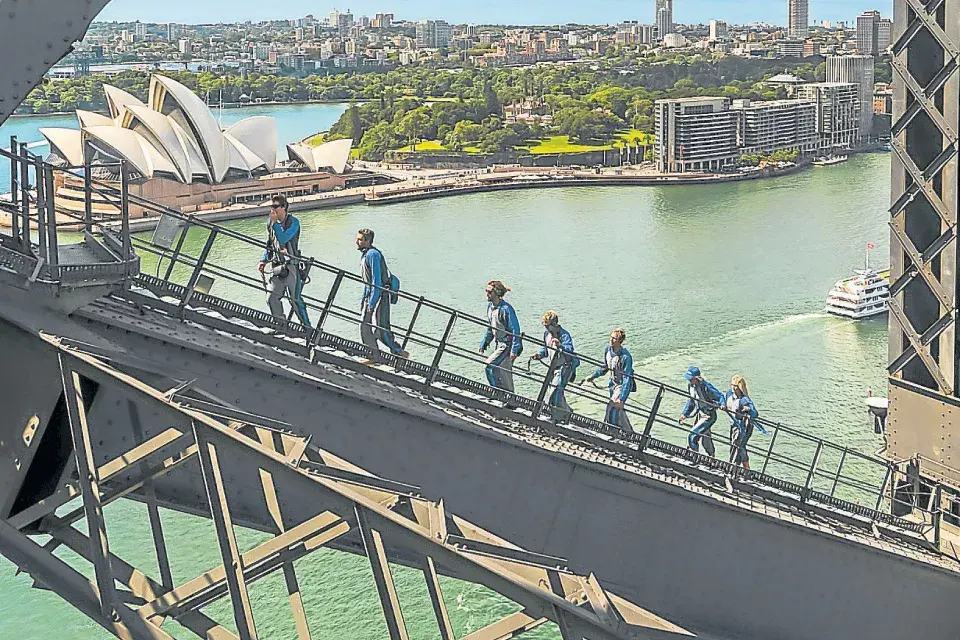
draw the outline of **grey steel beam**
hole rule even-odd
[[[99,483],[86,416],[86,412],[80,390],[80,376],[70,368],[65,366],[62,357],[60,361],[62,385],[78,471],[84,511],[90,532],[91,548],[102,612],[104,616],[113,617],[120,607],[115,589],[109,562],[109,547],[102,510]]]
[[[441,637],[441,640],[457,640],[455,636],[443,598],[441,588],[433,559],[426,555],[423,559],[423,571],[429,594]]]
[[[311,635],[303,604],[299,585],[294,566],[292,562],[284,562],[283,567],[284,578],[299,640],[311,640]],[[280,534],[285,532],[286,528],[272,474],[268,472],[260,471],[261,484],[268,509]],[[256,432],[261,444],[266,447],[271,447],[282,456],[285,452],[279,433],[262,428],[257,428]]]
[[[460,640],[507,640],[518,637],[522,634],[541,626],[550,621],[544,617],[533,617],[524,610],[517,612],[465,636]]]
[[[41,582],[43,586],[52,591],[106,630],[120,639],[173,640],[167,633],[134,615],[123,615],[105,614],[102,609],[100,596],[97,587],[88,579],[54,555],[45,551],[4,520],[0,518],[0,549],[3,555]],[[125,611],[126,605],[120,605]]]
[[[209,506],[216,531],[222,559],[224,563],[227,585],[237,626],[241,640],[256,640],[257,636],[252,610],[243,573],[244,569],[236,539],[225,490],[216,447],[206,436],[204,430],[206,426],[193,422],[193,429],[195,440],[197,444],[201,468]]]
[[[158,562],[158,566],[164,591],[168,591],[174,588],[173,578],[160,515],[152,478],[146,477],[144,481],[144,492],[146,499],[149,520]],[[128,400],[128,410],[133,434],[137,441],[143,441],[145,438],[137,406],[132,400]],[[141,461],[140,466],[141,473],[147,476],[149,470],[146,461]]]
[[[111,554],[111,564],[117,581],[128,587],[133,594],[144,601],[153,600],[164,591],[163,586],[119,557]],[[212,619],[199,611],[184,611],[173,617],[177,622],[201,638],[208,640],[238,640],[237,636]],[[62,543],[86,560],[91,561],[89,539],[71,526],[62,526],[51,532],[52,537]],[[162,620],[163,615],[151,616],[149,620]],[[148,619],[147,615],[141,618]]]
[[[60,348],[58,353],[73,369],[104,384],[124,384],[139,401],[176,421],[191,420],[201,454],[201,464],[225,565],[219,569],[222,576],[206,575],[142,607],[140,613],[147,619],[167,611],[175,613],[210,601],[197,595],[210,585],[225,580],[240,585],[280,567],[292,558],[282,553],[303,530],[296,527],[266,543],[269,548],[258,548],[257,554],[268,554],[259,565],[254,557],[240,556],[230,538],[230,515],[217,462],[218,458],[233,460],[235,455],[248,456],[254,454],[258,470],[272,474],[274,482],[282,483],[284,491],[309,492],[336,517],[358,518],[373,568],[381,574],[379,588],[394,624],[393,635],[405,639],[395,589],[389,593],[387,554],[383,539],[408,557],[429,557],[461,578],[484,584],[524,607],[532,616],[549,618],[572,629],[588,629],[586,635],[597,640],[631,637],[672,639],[681,637],[681,633],[660,629],[677,629],[664,621],[655,622],[658,627],[630,625],[628,630],[611,628],[594,613],[553,594],[549,589],[545,571],[514,562],[468,555],[432,537],[431,529],[390,510],[385,504],[396,502],[398,495],[383,497],[386,492],[352,486],[341,481],[313,476],[292,465],[287,458],[199,412],[172,404],[162,393],[118,372],[89,356]],[[467,522],[453,517],[462,531],[473,531],[483,539],[495,542],[499,539]],[[328,541],[319,537],[340,535],[328,530],[297,550],[307,552]],[[641,618],[622,600],[633,619]],[[300,527],[315,527],[317,523],[309,520]],[[192,601],[184,600],[184,593],[192,594]],[[212,596],[217,586],[206,592]],[[344,530],[349,529],[345,522],[340,522]],[[646,620],[657,620],[646,613]]]
[[[369,524],[365,508],[358,504],[355,508],[355,513],[367,557],[370,562],[374,579],[391,640],[408,640],[408,636],[401,610],[399,600],[387,560],[380,532]]]
[[[243,554],[242,561],[245,571],[244,580],[249,583],[256,573],[261,577],[278,568],[286,561],[293,561],[349,532],[351,526],[336,514],[325,512],[299,525]],[[148,617],[174,611],[190,610],[198,606],[208,604],[217,593],[222,591],[227,579],[227,569],[221,565],[146,604],[140,611],[141,615]]]

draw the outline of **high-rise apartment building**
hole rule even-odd
[[[417,23],[416,32],[416,38],[417,48],[442,48],[448,46],[452,37],[452,28],[446,21],[423,20]]]
[[[786,100],[753,102],[749,100],[733,100],[732,109],[739,114],[737,134],[737,142],[740,154],[769,154],[779,151],[796,151],[802,155],[813,155],[818,148],[817,113],[817,104],[811,101]]]
[[[860,136],[868,136],[872,134],[873,124],[873,111],[872,107],[874,88],[874,57],[865,55],[850,55],[848,56],[828,56],[827,61],[826,81],[837,83],[849,83],[857,85],[858,89],[860,122],[859,127]]]
[[[656,130],[655,154],[657,169],[662,172],[678,173],[697,172],[716,172],[736,164],[740,155],[737,146],[737,130],[739,114],[730,109],[731,101],[727,98],[693,98],[658,100],[655,104]]]
[[[180,34],[180,25],[176,23],[168,23],[166,26],[166,38],[167,42],[171,43],[178,42]]]
[[[878,50],[878,54],[887,50],[892,45],[892,20],[888,18],[880,18],[878,25],[878,42],[877,46]]]
[[[662,41],[667,34],[674,32],[673,11],[673,0],[655,0],[655,21],[656,35],[657,39]]]
[[[858,52],[862,55],[873,56],[879,54],[879,34],[880,12],[875,10],[870,11],[866,11],[856,18],[856,43]]]
[[[860,109],[860,99],[857,84],[826,82],[805,84],[796,87],[798,100],[813,102],[816,106],[818,141],[820,151],[829,153],[835,150],[847,149],[856,144],[859,137]]]
[[[144,41],[146,34],[146,25],[139,21],[135,21],[135,27],[134,34],[137,41]]]
[[[722,20],[711,20],[709,24],[709,37],[710,41],[718,41],[726,39],[728,34],[728,26],[726,22]]]
[[[805,40],[809,35],[809,13],[808,0],[788,0],[788,34],[791,39]]]

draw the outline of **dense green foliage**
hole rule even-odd
[[[230,103],[248,100],[302,101],[313,100],[356,101],[334,126],[326,139],[353,138],[361,158],[377,160],[388,150],[406,147],[415,148],[419,140],[439,140],[448,151],[469,149],[492,152],[533,145],[546,135],[568,136],[570,141],[581,144],[611,144],[619,131],[635,129],[648,134],[654,131],[654,101],[668,97],[719,96],[765,100],[784,98],[783,88],[765,85],[762,80],[787,70],[808,81],[821,80],[824,66],[817,57],[808,62],[794,60],[748,59],[731,56],[716,58],[708,53],[643,58],[636,51],[615,52],[577,64],[495,69],[443,69],[425,66],[402,67],[383,73],[355,73],[299,78],[253,74],[245,76],[182,72],[169,74],[202,96]],[[95,76],[76,80],[51,81],[35,89],[21,110],[32,113],[104,108],[102,85],[106,78]],[[502,107],[528,99],[541,103],[540,112],[554,117],[550,130],[518,123],[504,124]],[[144,72],[125,72],[111,78],[109,82],[146,100],[150,77]],[[878,64],[878,80],[888,74],[889,62]]]

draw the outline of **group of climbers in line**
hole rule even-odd
[[[747,445],[755,427],[763,433],[768,433],[757,420],[758,412],[748,393],[746,381],[742,376],[734,376],[726,393],[721,392],[703,377],[698,367],[691,366],[684,375],[688,383],[689,399],[680,416],[680,424],[692,418],[694,423],[688,437],[688,448],[699,453],[701,441],[706,454],[715,458],[716,452],[712,432],[719,411],[725,410],[731,420],[731,438],[730,461],[749,470],[749,457]],[[511,290],[499,280],[489,281],[486,288],[488,328],[484,335],[479,351],[482,355],[493,342],[495,349],[487,359],[485,372],[489,385],[514,393],[513,362],[522,352],[521,331],[515,310],[503,297]],[[552,361],[556,355],[559,359],[554,366],[549,386],[548,404],[555,420],[564,422],[573,411],[565,398],[566,387],[575,380],[580,361],[576,355],[572,335],[561,326],[556,311],[546,311],[541,320],[544,328],[543,347],[529,359]],[[603,356],[603,364],[580,384],[587,384],[609,373],[607,388],[609,397],[603,421],[628,432],[634,432],[625,405],[630,394],[637,389],[633,373],[633,358],[624,345],[627,335],[623,328],[613,330]]]
[[[707,455],[715,457],[715,447],[711,430],[717,419],[718,410],[725,409],[731,423],[731,441],[730,461],[749,470],[749,456],[747,446],[755,428],[763,434],[768,435],[767,431],[759,421],[757,408],[749,395],[747,384],[744,376],[736,375],[732,377],[729,390],[723,393],[704,378],[699,368],[692,365],[683,376],[688,382],[689,399],[679,418],[680,424],[693,417],[694,423],[688,437],[688,448],[698,453],[701,441]]]
[[[688,449],[699,452],[701,442],[707,455],[714,457],[716,452],[711,431],[720,410],[725,410],[731,421],[731,462],[749,469],[747,445],[755,427],[763,433],[768,433],[757,420],[758,412],[748,393],[746,381],[742,376],[733,376],[729,391],[722,393],[705,379],[697,367],[691,366],[684,375],[688,383],[689,399],[679,418],[680,423],[694,419],[688,438]],[[269,263],[272,268],[269,284],[265,283],[271,312],[276,318],[284,319],[281,300],[287,293],[301,324],[311,327],[302,295],[303,285],[309,281],[309,270],[299,251],[300,224],[297,218],[287,212],[287,201],[282,195],[273,198],[268,224],[266,250],[259,264],[261,274]],[[397,342],[391,329],[390,306],[398,300],[399,280],[390,272],[383,254],[373,244],[375,233],[367,228],[358,231],[356,245],[361,254],[361,271],[364,287],[361,303],[360,339],[370,350],[372,360],[383,360],[377,342],[383,343],[392,354],[406,359],[410,356]],[[524,352],[519,321],[513,306],[504,299],[510,289],[502,281],[492,280],[485,287],[488,326],[478,351],[483,356],[492,345],[494,350],[486,357],[485,376],[491,386],[511,393],[515,391],[513,376],[514,361]],[[541,316],[544,329],[543,347],[529,359],[552,361],[558,357],[549,386],[548,404],[555,420],[564,422],[573,412],[565,397],[566,386],[575,381],[580,361],[576,355],[572,335],[561,326],[556,311],[547,311]],[[609,397],[603,421],[628,432],[634,432],[625,405],[630,394],[637,390],[631,353],[624,347],[627,335],[623,328],[613,330],[603,356],[603,364],[579,384],[587,384],[609,373],[607,388]]]

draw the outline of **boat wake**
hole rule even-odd
[[[790,326],[833,318],[830,314],[823,312],[796,314],[770,321],[732,330],[720,335],[676,349],[658,354],[645,358],[639,362],[641,367],[655,367],[659,363],[672,363],[681,358],[716,351],[718,346],[736,347],[741,346],[746,338],[752,338],[770,331]],[[825,325],[818,331],[826,331],[829,327]]]

